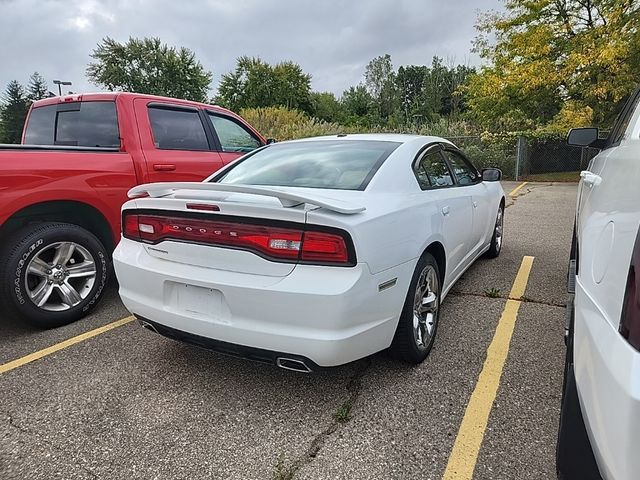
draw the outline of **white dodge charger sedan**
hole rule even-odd
[[[123,304],[148,328],[163,335],[225,353],[271,363],[287,369],[308,372],[316,368],[344,364],[390,347],[392,354],[410,363],[420,363],[429,354],[438,326],[440,303],[456,280],[480,255],[498,256],[502,245],[504,198],[498,169],[485,169],[481,174],[453,144],[439,137],[399,135],[340,135],[271,144],[248,154],[199,183],[159,183],[133,187],[122,212],[123,237],[113,256]]]

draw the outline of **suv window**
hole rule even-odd
[[[37,145],[59,145],[97,147],[120,147],[120,142],[115,102],[107,101],[97,101],[95,102],[73,102],[34,108],[30,115],[25,136],[25,143]]]
[[[453,172],[456,177],[458,184],[463,186],[473,184],[477,182],[479,178],[478,172],[457,152],[447,150],[444,153],[448,160],[453,170]]]
[[[423,189],[434,187],[443,187],[453,185],[454,182],[448,167],[439,150],[434,152],[428,152],[421,158],[416,166],[415,172],[420,186]]]
[[[239,152],[244,153],[249,152],[261,146],[261,142],[246,129],[234,120],[221,116],[210,113],[208,113],[208,117],[219,139],[221,146],[223,152]]]
[[[198,111],[175,108],[155,107],[150,106],[148,109],[149,118],[156,148],[161,149],[198,151],[209,150],[209,145],[202,122],[198,113]]]

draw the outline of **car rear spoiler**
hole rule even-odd
[[[310,195],[285,191],[272,187],[266,187],[205,182],[162,182],[140,185],[133,188],[128,192],[129,198],[135,198],[147,195],[151,197],[161,197],[169,195],[178,190],[183,190],[238,193],[278,198],[283,207],[292,207],[303,204],[309,204],[343,214],[354,214],[364,211],[366,207],[356,205],[337,199],[314,194]]]

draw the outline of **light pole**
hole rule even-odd
[[[69,81],[53,80],[53,83],[57,85],[58,85],[59,95],[60,97],[61,95],[61,85],[69,86],[73,83]]]

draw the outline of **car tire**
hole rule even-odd
[[[419,364],[429,355],[435,339],[439,318],[441,295],[441,279],[438,265],[434,257],[426,251],[418,262],[411,281],[392,343],[389,350],[392,356],[396,358],[411,364]]]
[[[78,226],[64,223],[40,223],[27,226],[17,231],[7,239],[0,254],[0,299],[9,312],[40,328],[53,328],[71,323],[83,317],[96,306],[102,296],[108,277],[108,255],[104,246],[93,234]]]
[[[556,450],[556,467],[558,479],[565,480],[602,480],[593,453],[584,422],[578,396],[573,363],[573,324],[567,342],[560,417]]]
[[[501,251],[503,242],[504,218],[504,211],[505,209],[503,204],[501,204],[498,211],[489,249],[484,255],[488,258],[494,258],[498,257]]]

